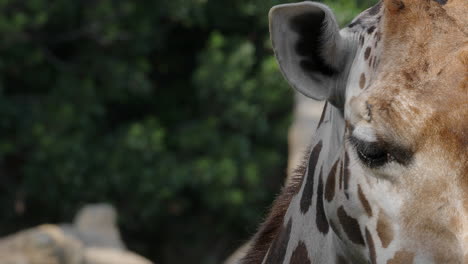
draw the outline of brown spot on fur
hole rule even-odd
[[[380,211],[377,224],[377,232],[380,239],[384,248],[387,248],[392,241],[394,237],[393,231],[389,220],[387,215],[381,210]]]
[[[403,1],[399,0],[388,0],[390,1],[386,1],[388,10],[392,12],[397,12],[403,10],[405,7],[405,5]]]
[[[365,210],[367,215],[370,217],[373,215],[371,207],[362,190],[360,185],[358,185],[358,195],[359,199]]]
[[[269,253],[266,260],[266,263],[275,264],[282,264],[284,260],[288,244],[289,243],[292,224],[292,220],[290,219],[286,227],[286,229],[283,225],[280,230],[278,235],[271,246]]]
[[[326,103],[325,101],[324,107],[322,111],[322,112],[317,128],[319,128],[322,124],[324,120],[325,117],[328,104],[328,100]]]
[[[345,153],[344,169],[343,178],[345,194],[348,199],[349,199],[349,195],[347,192],[349,185],[350,176],[349,165],[349,158],[348,153]]]
[[[373,241],[372,236],[368,229],[366,227],[365,232],[366,240],[369,252],[370,263],[372,264],[376,264],[376,255],[375,246]]]
[[[404,71],[402,72],[405,79],[407,83],[407,88],[411,88],[413,83],[418,80],[417,77],[417,73],[413,70],[409,71]]]
[[[402,250],[397,252],[396,252],[393,258],[387,261],[387,264],[409,264],[413,263],[414,259],[414,253],[409,252]]]
[[[342,188],[343,176],[343,168],[344,164],[342,161],[340,165],[339,178],[339,190],[343,189]]]
[[[324,168],[321,168],[318,180],[319,180],[318,184],[317,193],[316,215],[316,224],[319,231],[324,234],[327,234],[329,230],[329,226],[325,213],[323,201],[323,188],[322,169]]]
[[[376,44],[381,40],[382,34],[380,31],[377,31],[375,35],[377,42],[376,40]]]
[[[295,250],[293,252],[289,263],[292,264],[311,264],[311,262],[309,258],[307,249],[305,244],[303,241],[299,241],[299,243]]]
[[[333,198],[335,194],[335,189],[336,175],[336,171],[338,164],[339,160],[337,160],[333,166],[328,176],[325,188],[325,198],[328,202],[332,201]]]
[[[367,47],[365,51],[364,56],[364,57],[366,61],[369,57],[371,52],[371,47]]]
[[[379,59],[375,58],[373,63],[373,67],[374,69],[377,68],[378,60]]]
[[[360,228],[359,224],[356,219],[353,218],[348,215],[344,209],[341,205],[338,209],[337,214],[341,225],[346,234],[350,241],[351,241],[356,244],[363,245],[364,245],[364,241]]]
[[[319,141],[314,147],[311,152],[308,164],[307,174],[304,176],[306,181],[300,202],[300,208],[302,213],[305,214],[309,209],[311,204],[314,191],[314,176],[316,168],[320,153],[322,149],[322,141]]]

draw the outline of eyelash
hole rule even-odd
[[[358,139],[352,136],[347,139],[353,146],[356,151],[359,158],[365,165],[371,168],[377,168],[382,166],[394,160],[394,158],[385,146],[384,144],[377,142],[366,142]]]

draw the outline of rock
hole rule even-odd
[[[86,248],[84,254],[84,264],[153,264],[150,261],[140,256],[128,251],[123,250],[119,250],[108,248]]]
[[[52,225],[43,225],[36,228],[30,229],[7,237],[0,240],[0,263],[5,264],[81,264],[83,261],[82,245],[76,240],[65,235],[58,226]]]
[[[73,225],[65,224],[60,226],[64,231],[64,232],[82,242],[85,247],[98,247],[120,249],[125,249],[125,246],[121,239],[117,224],[117,214],[113,206],[106,204],[92,204],[86,206],[79,211],[75,217]]]
[[[152,262],[129,251],[125,250],[125,246],[120,237],[116,222],[117,216],[115,210],[112,206],[105,204],[96,204],[84,207],[77,215],[73,224],[51,225],[44,225],[16,233],[0,240],[0,264],[152,264]]]

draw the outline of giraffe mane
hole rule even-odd
[[[265,256],[272,242],[276,237],[283,223],[284,217],[292,199],[299,191],[308,165],[309,154],[305,154],[303,160],[300,165],[296,168],[292,174],[291,181],[287,185],[283,187],[280,193],[274,202],[266,219],[260,227],[253,239],[253,243],[246,255],[239,263],[246,264],[261,263]]]

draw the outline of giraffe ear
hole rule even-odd
[[[273,48],[283,74],[290,84],[297,90],[306,96],[318,100],[340,101],[337,97],[341,97],[344,91],[337,91],[341,88],[337,83],[340,74],[344,69],[345,46],[344,41],[340,34],[337,22],[331,10],[323,4],[311,2],[278,5],[272,8],[269,15],[270,25],[270,32]]]

